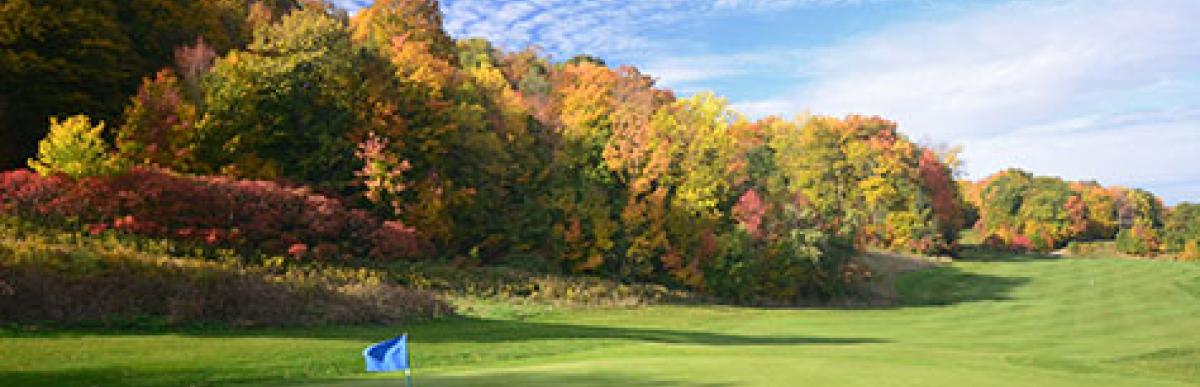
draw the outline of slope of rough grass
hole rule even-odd
[[[897,282],[906,307],[868,310],[771,309],[700,306],[665,306],[612,310],[541,310],[524,313],[516,306],[483,302],[469,308],[476,316],[402,327],[299,330],[112,332],[65,331],[8,331],[0,336],[0,379],[15,385],[133,385],[138,386],[268,384],[362,387],[398,385],[394,375],[362,374],[359,350],[370,342],[407,330],[412,336],[418,386],[536,385],[633,386],[1172,386],[1200,385],[1200,294],[1200,264],[1112,259],[1067,260],[990,256],[991,260],[961,262],[902,275]]]

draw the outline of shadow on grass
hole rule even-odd
[[[250,329],[173,329],[169,328],[150,330],[108,329],[67,329],[25,330],[13,329],[0,331],[0,337],[64,337],[102,335],[176,335],[207,338],[300,338],[375,341],[397,334],[399,328],[407,331],[424,343],[497,343],[567,339],[601,339],[679,344],[752,346],[757,345],[844,344],[865,344],[886,342],[876,338],[844,338],[740,335],[691,330],[584,325],[488,319],[469,317],[451,317],[440,320],[405,327],[371,326],[343,326],[308,328]]]
[[[164,386],[173,385],[218,386],[222,385],[247,386],[357,387],[392,387],[404,385],[403,377],[398,374],[394,377],[363,379],[335,379],[309,378],[283,375],[231,376],[203,369],[174,369],[166,371],[120,368],[119,367],[28,371],[0,371],[0,380],[7,386],[37,387],[106,386]],[[732,386],[732,383],[684,381],[649,378],[645,376],[606,372],[572,373],[542,372],[508,372],[462,375],[417,375],[413,383],[422,386],[585,386],[672,387],[715,387]]]
[[[1045,254],[1033,253],[1017,253],[999,250],[994,249],[979,245],[962,245],[955,255],[954,260],[968,262],[1024,262],[1056,260],[1060,258]]]
[[[1011,300],[1010,293],[1016,288],[1030,282],[1030,277],[1011,277],[990,275],[968,272],[954,266],[942,266],[903,274],[895,284],[899,297],[899,306],[943,306],[970,302]]]
[[[578,373],[534,372],[511,372],[442,376],[418,376],[413,383],[424,386],[454,387],[461,386],[562,386],[603,387],[616,386],[639,387],[716,387],[731,386],[735,384],[724,382],[704,382],[657,379],[641,375],[624,374],[607,372]],[[332,382],[328,381],[318,381],[301,386],[307,387],[392,387],[404,384],[402,379],[399,377],[392,379],[350,380]]]
[[[177,385],[200,386],[233,385],[252,385],[256,386],[269,385],[281,386],[287,384],[305,383],[307,379],[297,378],[289,378],[284,375],[270,375],[238,376],[212,370],[200,369],[186,369],[154,370],[113,367],[99,367],[52,370],[21,371],[17,370],[0,370],[0,384],[7,386],[38,387],[103,386],[166,386]]]

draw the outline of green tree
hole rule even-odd
[[[73,177],[107,175],[122,170],[119,161],[110,152],[101,135],[105,124],[100,122],[93,126],[88,116],[76,115],[62,121],[52,117],[48,136],[39,143],[38,158],[29,160],[29,166],[42,175],[64,174]]]
[[[362,100],[362,77],[357,68],[364,55],[352,45],[345,22],[316,9],[304,9],[285,16],[277,23],[256,31],[256,38],[246,51],[237,50],[218,60],[205,80],[205,112],[196,129],[196,159],[208,171],[254,178],[282,177],[295,181],[340,187],[349,183],[358,162],[352,157],[357,138],[355,129],[360,127],[356,109]]]

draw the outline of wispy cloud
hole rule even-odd
[[[898,25],[813,53],[817,83],[799,93],[800,100],[821,111],[840,112],[859,111],[875,112],[902,119],[912,130],[939,136],[984,136],[1073,114],[1149,84],[1175,79],[1194,72],[1200,62],[1200,39],[1193,21],[1200,14],[1198,4],[1188,1],[1154,1],[1122,2],[1088,0],[1065,3],[1014,3],[983,10],[954,20]]]
[[[651,38],[649,32],[676,29],[683,25],[700,22],[709,17],[736,12],[765,12],[791,8],[843,4],[855,4],[883,0],[719,0],[711,1],[685,0],[442,0],[447,30],[456,37],[483,36],[508,49],[518,49],[535,44],[554,56],[560,57],[583,53],[608,56],[626,56],[631,53],[659,50],[670,51],[678,41],[669,42]]]
[[[644,36],[643,31],[657,24],[677,22],[696,10],[696,3],[684,0],[631,1],[617,0],[590,0],[586,1],[546,0],[513,1],[509,0],[457,0],[443,2],[447,30],[454,36],[463,37],[478,36],[485,37],[507,49],[519,49],[531,45],[537,45],[549,53],[559,57],[582,53],[605,55],[626,51],[650,48],[657,43]]]
[[[662,84],[685,91],[689,89],[701,88],[710,81],[736,77],[753,76],[764,73],[777,75],[780,81],[803,77],[806,65],[802,60],[802,53],[794,50],[782,49],[779,50],[745,52],[726,54],[691,55],[678,57],[667,55],[653,57],[638,65],[640,69],[656,78]]]

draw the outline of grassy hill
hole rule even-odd
[[[478,301],[464,305],[468,316],[402,327],[335,327],[315,329],[111,331],[63,330],[8,330],[0,334],[0,379],[21,386],[98,385],[167,386],[186,385],[312,385],[358,387],[398,385],[395,376],[362,374],[359,350],[371,342],[405,330],[411,334],[419,386],[532,385],[720,386],[827,385],[850,386],[1180,386],[1200,385],[1200,264],[1110,259],[1081,260],[994,256],[990,260],[964,261],[901,275],[896,283],[905,307],[867,310],[771,309],[712,306],[660,306],[630,309],[555,309]]]

